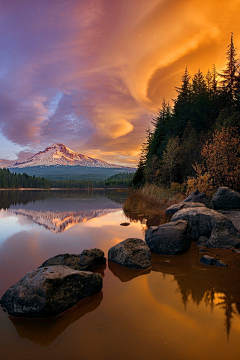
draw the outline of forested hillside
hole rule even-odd
[[[210,188],[220,185],[226,185],[236,189],[240,189],[240,142],[239,138],[240,122],[240,65],[234,45],[232,36],[227,52],[227,62],[225,70],[218,72],[215,66],[204,75],[200,70],[191,78],[186,66],[180,87],[176,87],[177,95],[172,107],[164,98],[162,105],[152,123],[153,129],[148,129],[146,140],[142,147],[142,151],[137,170],[133,179],[133,184],[138,187],[147,183],[166,184],[183,183],[193,187],[203,183]]]
[[[5,169],[0,169],[0,188],[48,188],[52,187],[50,181],[43,178],[32,176],[30,176],[24,173],[22,174],[18,174],[12,173],[7,169],[3,168]]]
[[[7,189],[30,188],[42,188],[46,189],[55,188],[79,189],[100,188],[104,188],[119,187],[124,188],[129,187],[133,177],[133,173],[125,173],[127,172],[118,173],[112,176],[105,180],[84,180],[80,181],[72,179],[68,180],[52,180],[46,179],[42,177],[38,177],[27,175],[26,173],[20,174],[10,172],[9,170],[4,168],[5,169],[0,169],[0,189]]]

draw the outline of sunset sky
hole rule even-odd
[[[0,166],[6,166],[16,161],[22,161],[58,141],[75,151],[110,162],[125,165],[136,166],[146,130],[161,104],[164,96],[168,101],[176,97],[174,87],[179,85],[186,65],[192,75],[200,68],[204,73],[215,64],[219,72],[225,68],[227,47],[230,42],[231,31],[234,35],[234,43],[240,56],[240,27],[239,22],[240,0],[42,0],[0,0],[0,52],[1,56],[0,79]]]

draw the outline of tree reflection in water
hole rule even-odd
[[[12,205],[25,205],[30,202],[43,201],[47,199],[64,198],[80,198],[90,198],[99,196],[103,196],[119,204],[123,204],[127,196],[127,191],[122,189],[105,189],[101,190],[87,189],[85,190],[57,190],[53,191],[49,190],[0,190],[0,210],[2,209],[6,210]]]
[[[174,279],[178,285],[178,291],[180,292],[183,304],[186,310],[188,302],[192,302],[198,305],[204,300],[206,306],[210,306],[212,312],[217,307],[224,309],[225,319],[224,325],[227,333],[228,339],[234,314],[239,316],[240,312],[240,295],[239,280],[240,276],[239,259],[239,254],[234,253],[229,250],[217,250],[219,258],[228,264],[228,268],[224,268],[204,265],[199,262],[202,253],[199,254],[199,250],[194,241],[189,251],[185,254],[174,256],[164,256],[152,254],[152,270],[168,274],[173,275]],[[216,255],[216,249],[209,249],[209,255],[212,256]]]

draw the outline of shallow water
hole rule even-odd
[[[84,301],[60,316],[53,319],[41,320],[11,319],[0,308],[0,359],[99,359],[156,359],[167,360],[240,359],[239,339],[240,333],[240,321],[239,314],[240,306],[239,265],[240,255],[226,250],[211,250],[210,254],[218,254],[220,258],[228,263],[229,268],[208,267],[198,262],[201,256],[195,242],[187,253],[176,256],[168,256],[152,255],[152,268],[145,271],[128,270],[111,263],[97,270],[104,275],[102,292]],[[122,211],[122,204],[126,195],[123,191],[89,192],[0,192],[0,271],[0,296],[27,272],[39,266],[48,258],[61,253],[80,253],[84,249],[96,247],[102,249],[106,255],[109,248],[120,241],[130,237],[144,238],[145,225],[133,221],[129,226],[124,227],[119,224],[127,220]]]

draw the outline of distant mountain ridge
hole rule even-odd
[[[68,148],[62,143],[56,143],[49,147],[48,147],[43,151],[41,151],[29,158],[25,161],[20,163],[15,163],[8,168],[24,168],[41,166],[82,166],[86,167],[109,168],[116,168],[125,170],[134,168],[113,164],[111,164],[99,159],[92,158],[78,153]]]

